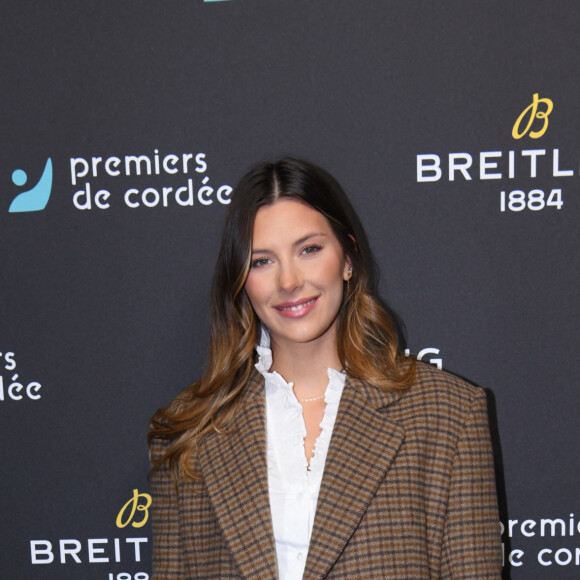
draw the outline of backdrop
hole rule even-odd
[[[7,580],[52,579],[145,580],[150,576],[151,549],[145,436],[150,415],[202,372],[206,349],[208,289],[222,223],[233,184],[255,162],[288,154],[309,158],[335,175],[354,201],[381,269],[381,292],[406,323],[410,349],[420,357],[463,376],[488,389],[496,455],[507,579],[578,578],[580,571],[580,507],[578,503],[579,305],[579,52],[580,6],[576,0],[413,0],[207,0],[2,1],[1,44],[3,56],[0,119],[0,231],[2,263],[0,349],[1,482],[0,577]]]

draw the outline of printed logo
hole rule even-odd
[[[539,99],[539,94],[535,93],[531,104],[523,110],[513,126],[512,135],[513,139],[520,139],[529,133],[529,136],[534,139],[538,139],[546,132],[549,122],[548,118],[553,109],[553,101],[548,98]],[[543,121],[541,129],[536,131],[530,131],[536,119]],[[520,127],[522,123],[527,117],[528,121],[524,129],[520,132]],[[539,110],[538,104],[546,105],[544,110]]]
[[[230,185],[215,183],[210,179],[206,154],[202,152],[194,153],[160,153],[158,148],[149,154],[76,157],[70,158],[70,175],[73,188],[72,203],[77,210],[107,210],[118,204],[133,210],[144,210],[154,208],[180,207],[189,208],[196,206],[200,208],[227,205],[231,202],[230,195],[233,189]],[[41,176],[37,183],[16,195],[9,208],[10,213],[41,211],[46,207],[51,194],[53,178],[53,161],[48,158]],[[24,188],[29,178],[23,169],[16,169],[12,175],[12,181],[16,186]],[[135,183],[122,185],[122,189],[112,188],[115,178],[129,177],[135,179]],[[146,182],[147,177],[151,177],[154,181]],[[160,179],[171,180],[160,184]]]
[[[554,178],[567,180],[580,174],[579,172],[571,167],[571,159],[569,155],[561,155],[560,147],[546,148],[511,148],[506,151],[499,147],[477,152],[457,151],[442,155],[438,153],[417,154],[416,159],[416,182],[460,181],[466,182],[479,181],[481,187],[487,181],[500,181],[509,183],[521,178],[526,181],[533,180],[550,180],[543,186],[537,187],[510,185],[499,191],[499,211],[503,213],[535,212],[542,211],[561,210],[564,206],[564,192],[559,182],[555,188]],[[530,104],[523,109],[512,127],[511,134],[514,140],[518,140],[527,135],[534,140],[544,135],[547,130],[550,116],[554,109],[554,102],[548,98],[540,98],[539,93],[535,93]]]
[[[133,496],[126,502],[117,515],[116,524],[118,528],[125,528],[130,522],[133,528],[141,528],[147,523],[149,515],[149,508],[152,502],[152,497],[146,493],[139,493],[139,489],[133,489]],[[142,520],[134,521],[135,516],[137,511],[144,512]],[[127,516],[125,517],[127,510],[130,510]],[[141,499],[144,503],[140,504]]]
[[[50,197],[52,188],[53,171],[51,158],[47,158],[44,170],[38,182],[31,188],[18,194],[13,200],[9,209],[9,213],[31,212],[44,210]],[[12,175],[12,181],[16,186],[21,187],[25,185],[28,179],[26,172],[21,169],[16,169]]]

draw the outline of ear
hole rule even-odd
[[[345,256],[345,263],[343,273],[343,277],[344,281],[349,281],[352,276],[352,262],[349,256]]]

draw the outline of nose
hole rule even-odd
[[[279,268],[278,283],[280,290],[286,293],[291,293],[302,285],[302,276],[298,267],[293,262],[284,262],[286,263],[281,263]]]

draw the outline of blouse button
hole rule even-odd
[[[301,552],[297,554],[297,558],[298,560],[302,560],[303,556],[303,552],[302,554]]]
[[[296,497],[298,500],[302,499],[303,495],[303,493],[302,492],[298,492],[296,496]]]

